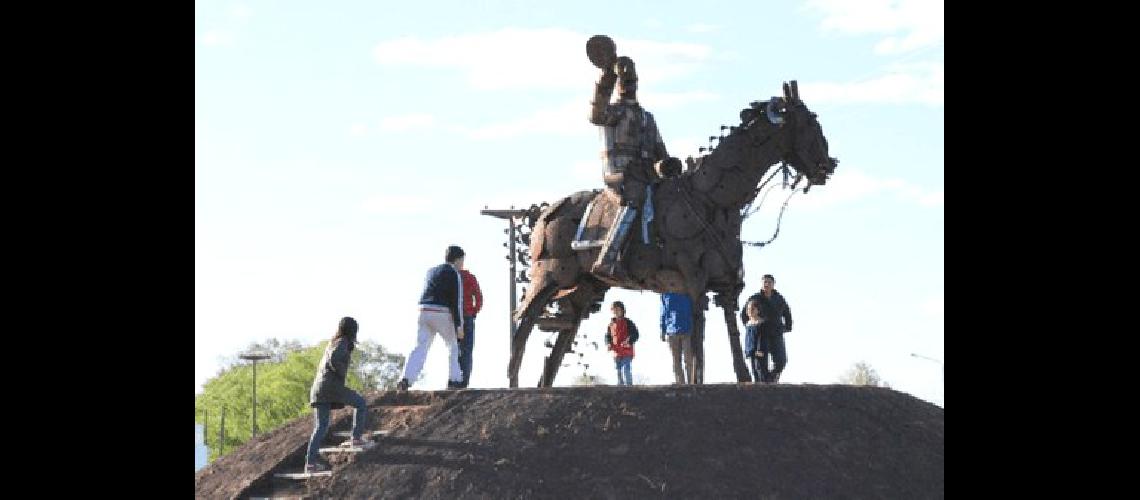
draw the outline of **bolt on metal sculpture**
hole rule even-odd
[[[805,194],[812,185],[823,185],[839,163],[828,155],[828,145],[816,117],[800,99],[796,81],[783,84],[783,96],[752,103],[740,112],[740,124],[721,128],[723,135],[711,137],[707,155],[688,161],[689,170],[681,172],[677,161],[657,161],[647,180],[636,188],[652,187],[632,203],[608,174],[606,178],[607,189],[574,193],[526,216],[529,229],[530,285],[516,311],[508,374],[510,387],[518,387],[518,374],[531,329],[558,332],[538,385],[550,387],[566,353],[572,348],[581,321],[597,310],[609,288],[688,293],[693,300],[695,369],[698,383],[703,381],[704,312],[708,307],[707,292],[713,292],[716,305],[723,309],[737,380],[751,380],[744,361],[734,314],[745,281],[740,233],[744,213],[755,198],[759,182],[774,164],[782,162],[796,171],[795,185],[806,179]],[[614,44],[608,37],[596,36],[587,41],[587,57],[604,71],[607,64],[633,64],[625,58],[617,58]],[[598,259],[611,250],[615,259]]]

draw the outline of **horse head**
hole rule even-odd
[[[777,140],[779,159],[792,167],[813,185],[823,185],[838,165],[838,159],[828,155],[828,144],[815,113],[811,112],[799,97],[796,80],[783,84],[783,97],[774,97],[765,103],[755,102],[741,112],[742,129]]]

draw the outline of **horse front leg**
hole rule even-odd
[[[733,363],[734,370],[737,376],[738,382],[751,382],[752,378],[747,365],[744,361],[743,351],[739,340],[740,336],[740,332],[737,326],[737,321],[735,316],[736,306],[736,298],[727,295],[723,293],[716,293],[716,303],[723,311],[727,329],[728,337]]]
[[[693,384],[703,384],[704,362],[704,355],[703,344],[705,336],[705,327],[706,323],[705,312],[707,308],[707,297],[703,294],[698,297],[698,300],[693,302],[693,330],[691,342],[691,346],[693,351],[693,372],[690,376]]]
[[[581,317],[574,322],[572,327],[568,329],[560,330],[556,341],[550,354],[546,359],[544,369],[538,383],[538,387],[551,387],[560,368],[565,355],[569,350],[572,343],[577,334],[581,321]]]
[[[538,387],[551,387],[561,366],[565,355],[570,349],[576,337],[582,322],[592,313],[594,303],[602,301],[609,287],[599,282],[591,280],[578,281],[574,292],[558,301],[560,312],[574,318],[573,323],[568,327],[559,330],[559,334],[551,353],[547,358],[543,373],[539,380]]]

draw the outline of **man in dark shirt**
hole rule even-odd
[[[463,329],[462,279],[458,270],[462,267],[465,253],[459,246],[448,246],[444,263],[431,268],[427,273],[425,286],[421,296],[417,344],[408,357],[405,365],[403,378],[397,384],[398,390],[405,391],[410,387],[410,381],[416,380],[423,366],[429,348],[436,334],[442,338],[449,351],[449,389],[463,388],[463,376],[459,361],[459,352],[458,340],[462,339],[464,334]]]
[[[760,305],[761,317],[765,319],[760,325],[760,333],[762,341],[766,343],[768,351],[760,363],[761,382],[778,383],[779,378],[787,363],[787,357],[784,339],[784,334],[792,331],[792,317],[789,306],[783,296],[774,289],[775,278],[770,274],[764,274],[763,279],[763,287],[761,291],[751,296],[744,304],[741,314],[741,322],[747,324],[746,310],[749,302],[755,301]],[[774,365],[770,371],[768,367],[768,359],[772,359]]]

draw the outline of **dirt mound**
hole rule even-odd
[[[604,387],[385,393],[370,398],[373,428],[390,429],[375,448],[354,456],[332,457],[334,476],[300,481],[273,479],[273,472],[299,472],[312,418],[302,418],[259,438],[195,474],[197,498],[302,496],[308,498],[566,498],[944,498],[944,410],[911,396],[883,388],[842,386],[725,384],[700,386]],[[351,423],[350,411],[334,412],[333,430],[346,430]]]

